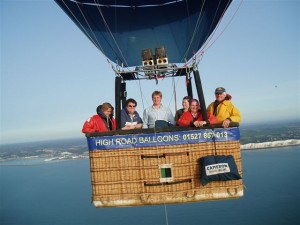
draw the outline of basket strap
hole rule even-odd
[[[156,155],[158,154],[152,155],[141,155],[142,160],[143,159],[150,158],[165,158],[167,156],[172,156],[181,155],[185,155],[189,156],[189,152],[176,152],[174,153],[166,153],[160,154]]]
[[[215,135],[213,135],[212,139],[213,140],[214,150],[213,155],[217,155],[217,151],[216,142]],[[214,127],[212,124],[211,128],[212,127],[213,134],[216,133],[214,131]]]
[[[188,183],[192,182],[192,179],[182,179],[184,180],[179,180],[171,182],[163,182],[164,185],[171,185],[176,184],[190,182]],[[155,182],[144,182],[144,186],[161,186],[162,184],[161,182],[153,183]]]

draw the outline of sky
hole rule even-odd
[[[114,106],[114,89],[115,75],[103,54],[94,46],[53,0],[0,0],[1,44],[0,48],[1,94],[0,144],[4,144],[56,139],[84,137],[81,131],[84,121],[96,113],[96,107],[103,102],[111,102]],[[203,55],[198,66],[203,87],[206,105],[214,100],[214,89],[222,85],[233,96],[232,102],[242,112],[242,125],[265,122],[274,122],[300,119],[300,41],[299,37],[300,23],[300,0],[239,0],[232,3],[208,48]],[[175,79],[176,92],[174,96],[172,79],[165,79],[157,81],[127,82],[127,96],[135,98],[138,103],[137,111],[141,114],[145,108],[152,104],[151,94],[155,89],[163,92],[163,104],[169,106],[174,111],[181,106],[181,100],[186,94],[183,78]]]

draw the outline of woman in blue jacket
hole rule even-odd
[[[130,98],[125,102],[125,106],[122,110],[121,113],[121,129],[125,130],[132,129],[138,129],[142,128],[143,122],[141,118],[136,110],[137,103],[134,99]]]

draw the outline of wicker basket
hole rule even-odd
[[[237,198],[243,196],[243,185],[242,180],[218,181],[211,182],[205,186],[201,185],[199,159],[208,155],[231,155],[233,156],[240,175],[242,176],[242,166],[239,140],[218,141],[214,140],[205,142],[198,141],[189,143],[170,144],[166,143],[164,145],[140,146],[133,145],[129,147],[120,146],[120,148],[92,149],[90,144],[90,165],[92,188],[92,201],[96,207],[136,206],[141,205],[173,203],[190,202],[233,198]],[[98,136],[96,137],[88,137],[88,141],[94,141],[99,138],[107,138],[107,136]],[[133,134],[128,134],[129,138]],[[134,134],[136,138],[138,134]]]

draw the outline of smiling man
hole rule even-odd
[[[163,106],[161,102],[162,100],[162,93],[159,91],[155,91],[152,93],[152,97],[153,105],[145,109],[143,113],[143,128],[152,128],[155,126],[155,122],[158,120],[162,120],[167,122],[173,125],[175,124],[174,117],[171,111],[168,107]]]
[[[216,100],[210,104],[207,108],[207,112],[209,112],[215,116],[217,117],[218,123],[222,123],[222,126],[225,128],[229,127],[230,122],[241,122],[241,117],[240,112],[231,102],[232,96],[229,94],[227,94],[225,88],[221,87],[219,87],[215,89],[215,94]]]

